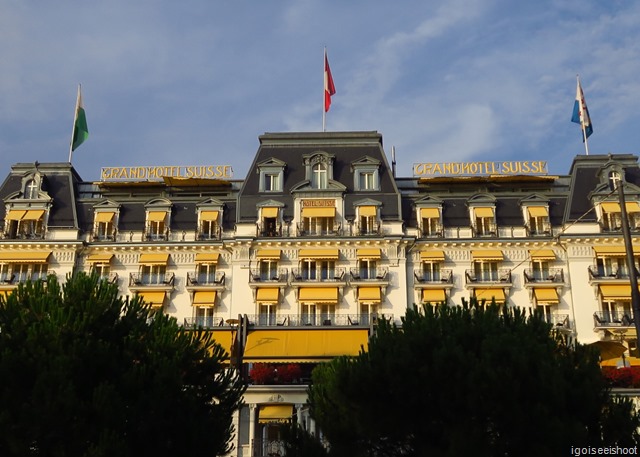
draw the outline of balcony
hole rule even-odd
[[[571,328],[568,314],[557,314],[554,313],[550,314],[544,314],[543,317],[545,321],[549,324],[551,324],[554,328],[559,329],[569,330]]]
[[[443,225],[439,222],[435,223],[431,223],[430,227],[423,227],[419,228],[419,238],[426,238],[430,239],[439,238],[443,238],[444,234],[444,229]]]
[[[174,285],[175,273],[153,274],[130,273],[129,288],[142,288],[146,287],[163,289],[165,288],[172,289]]]
[[[171,233],[169,229],[167,229],[163,232],[158,233],[154,233],[147,231],[146,230],[143,234],[143,240],[145,241],[156,242],[165,241],[169,240],[169,238]]]
[[[495,222],[487,222],[480,225],[472,225],[471,227],[472,237],[475,238],[481,237],[486,238],[496,237],[498,234],[498,228]]]
[[[341,235],[342,231],[341,228],[341,224],[335,223],[329,226],[323,227],[311,227],[307,226],[303,223],[299,223],[297,226],[297,236],[302,237],[316,237],[337,236]]]
[[[225,321],[224,317],[214,315],[214,316],[199,317],[195,317],[185,318],[183,324],[184,327],[193,329],[201,327],[204,328],[208,328],[221,327],[225,325]]]
[[[355,224],[353,228],[353,236],[378,236],[382,234],[382,224],[377,221],[375,223],[367,224]]]
[[[594,326],[597,328],[630,328],[634,327],[634,319],[632,311],[598,311],[593,314],[594,322]]]
[[[376,325],[378,319],[383,318],[389,320],[393,320],[393,315],[380,315],[376,313],[366,314],[366,313],[361,314],[269,314],[262,314],[246,315],[250,326],[259,327],[279,326],[296,327],[319,326],[345,326],[368,327],[372,325]]]
[[[426,285],[429,284],[439,285],[446,284],[453,284],[453,271],[450,269],[443,269],[434,272],[428,271],[418,270],[414,270],[414,277],[417,283]]]
[[[307,283],[328,282],[345,283],[345,268],[337,268],[322,270],[307,270],[294,268],[291,269],[292,283]]]
[[[258,223],[257,226],[257,237],[282,237],[283,233],[282,226],[279,224],[275,225]]]
[[[205,288],[210,287],[214,288],[217,286],[221,288],[225,285],[225,273],[223,272],[208,273],[188,272],[187,275],[187,288],[196,287],[201,286]]]
[[[629,272],[619,269],[605,268],[595,265],[593,266],[589,266],[588,269],[589,279],[590,283],[598,283],[609,282],[624,281],[629,282]]]
[[[112,242],[116,240],[118,232],[116,228],[111,231],[107,232],[91,231],[91,240],[94,242]]]
[[[501,284],[512,285],[511,269],[500,269],[493,271],[488,271],[478,272],[473,269],[467,269],[465,272],[466,286],[493,284]]]
[[[554,269],[543,270],[525,269],[524,274],[525,284],[563,284],[564,280],[563,269],[559,268]]]
[[[533,226],[528,224],[525,225],[526,235],[529,237],[549,237],[552,235],[552,231],[550,223],[546,221],[540,224],[537,224],[537,226]]]
[[[266,272],[259,269],[251,269],[249,276],[249,283],[256,283],[261,284],[265,283],[269,284],[280,283],[286,284],[288,280],[288,269],[280,268],[274,271],[270,271]]]
[[[357,283],[384,282],[388,283],[388,274],[389,272],[387,267],[378,267],[374,269],[352,268],[350,270],[350,283]]]
[[[199,241],[206,241],[213,240],[217,241],[221,240],[222,236],[222,231],[221,227],[216,225],[209,230],[196,230],[195,239]]]

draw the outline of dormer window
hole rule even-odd
[[[201,210],[199,214],[198,239],[205,240],[219,239],[221,232],[219,223],[220,211],[216,210]]]
[[[115,238],[115,218],[116,214],[112,211],[101,211],[96,213],[94,219],[94,234],[93,238],[96,240],[109,240],[113,241]]]
[[[328,184],[327,167],[326,163],[315,163],[312,168],[312,187],[316,189],[326,189]]]
[[[599,220],[603,231],[608,231],[613,232],[620,231],[622,227],[622,221],[621,208],[619,202],[602,202],[599,206],[599,212],[600,216]],[[638,230],[640,227],[640,204],[637,202],[626,202],[625,206],[627,213],[631,230]]]
[[[551,234],[551,229],[549,219],[549,212],[547,206],[527,206],[524,208],[525,218],[525,225],[530,236],[542,236]]]
[[[356,191],[380,191],[379,174],[380,161],[367,156],[351,163],[351,167],[354,174],[354,187]]]
[[[424,208],[418,208],[418,220],[421,233],[421,237],[440,237],[443,235],[443,231],[441,219],[441,209],[438,207],[426,207]]]
[[[497,236],[497,229],[495,221],[495,211],[494,207],[485,206],[471,207],[471,219],[472,227],[475,236]]]

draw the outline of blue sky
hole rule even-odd
[[[574,155],[585,154],[579,126],[570,121],[579,73],[595,131],[589,139],[590,154],[637,153],[640,142],[640,1],[540,0],[532,3],[501,0],[314,1],[310,0],[257,2],[194,0],[112,0],[104,2],[0,0],[0,175],[5,176],[13,162],[67,162],[77,86],[81,82],[90,136],[73,154],[73,164],[85,180],[98,180],[100,167],[163,165],[231,165],[237,179],[243,179],[258,147],[258,136],[265,132],[318,131],[322,130],[323,50],[326,45],[337,92],[327,117],[327,131],[376,130],[382,134],[388,157],[395,145],[398,175],[411,176],[413,163],[448,161],[548,160],[551,174],[566,174]]]

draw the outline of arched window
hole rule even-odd
[[[328,181],[327,170],[327,165],[324,163],[317,163],[313,165],[312,172],[312,187],[318,189],[323,189],[327,188]]]

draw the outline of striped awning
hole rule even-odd
[[[379,248],[361,248],[357,249],[357,258],[360,260],[368,259],[372,259],[376,260],[381,258],[381,249]]]
[[[472,250],[472,256],[473,260],[498,261],[504,261],[504,256],[502,250]]]
[[[444,251],[440,250],[430,250],[428,251],[420,251],[420,260],[424,262],[427,262],[432,261],[430,262],[439,261],[443,261],[445,260],[445,256]]]
[[[299,290],[299,302],[337,304],[338,302],[338,288],[334,287],[304,287]]]
[[[272,288],[266,287],[257,289],[256,298],[256,303],[278,303],[279,299],[279,288],[275,287]]]
[[[193,306],[204,307],[212,307],[215,305],[216,295],[217,295],[216,291],[195,291],[193,298],[193,303],[192,301]]]
[[[339,256],[339,252],[337,248],[335,249],[300,249],[298,255],[299,259],[322,260],[338,260]]]
[[[165,265],[168,263],[169,255],[168,253],[144,253],[140,255],[139,263],[143,265]]]
[[[549,304],[558,304],[560,300],[556,288],[535,288],[533,291],[537,303],[540,304],[544,303]]]
[[[446,294],[445,289],[422,289],[422,303],[429,303],[436,304],[446,302]]]
[[[214,264],[218,262],[220,254],[219,252],[204,252],[206,253],[201,252],[196,254],[195,261],[197,263],[214,263]]]
[[[362,217],[372,217],[376,216],[377,212],[377,210],[376,206],[359,206],[358,209],[359,215]]]

